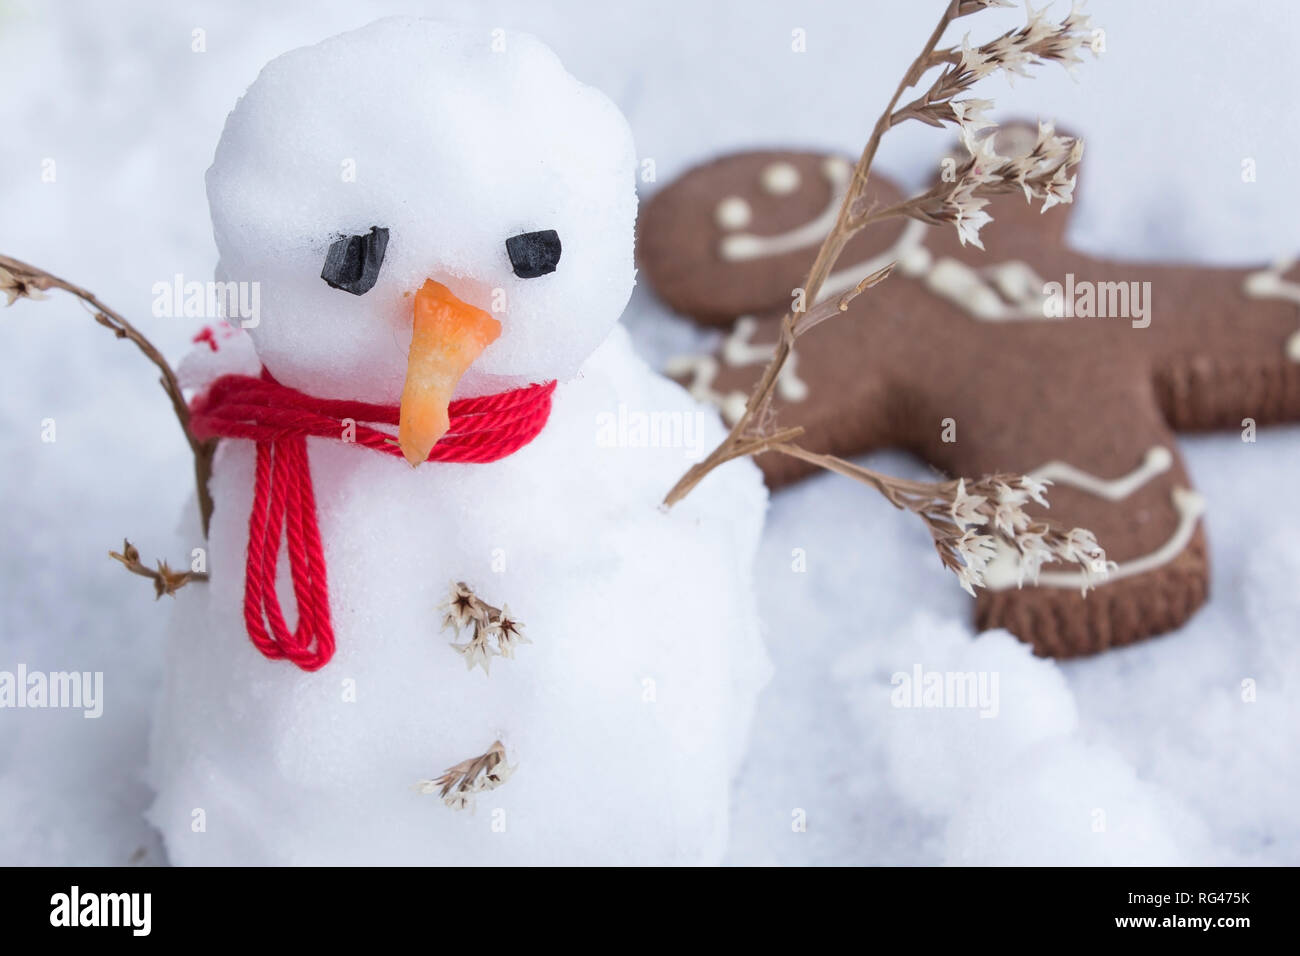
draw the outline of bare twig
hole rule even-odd
[[[848,309],[850,303],[861,293],[885,280],[892,272],[896,263],[891,263],[865,277],[852,288],[837,298],[819,303],[810,311],[799,313],[795,323],[793,333],[796,338],[812,329],[827,319],[835,317]]]
[[[164,594],[171,595],[192,581],[208,581],[207,572],[185,571],[175,571],[163,560],[158,560],[156,569],[149,568],[141,562],[139,552],[128,540],[124,540],[122,553],[110,551],[109,556],[118,561],[131,573],[151,579],[154,583],[156,600],[161,598]]]
[[[193,454],[196,489],[203,532],[207,536],[213,505],[208,486],[216,444],[216,440],[198,440],[190,428],[189,410],[176,374],[158,349],[124,317],[104,304],[92,293],[36,267],[11,257],[0,255],[0,291],[7,293],[10,305],[18,298],[45,298],[33,293],[56,289],[72,294],[87,308],[96,322],[112,331],[117,338],[130,340],[161,372],[160,382],[171,403],[174,412]]]
[[[1073,70],[1091,34],[1089,18],[1076,7],[1057,25],[1045,19],[1044,10],[1028,10],[1028,23],[975,48],[964,41],[960,48],[936,49],[946,29],[954,20],[996,6],[1008,6],[1004,0],[950,0],[918,57],[912,62],[874,125],[841,202],[834,225],[819,248],[794,310],[785,316],[773,354],[753,390],[745,408],[727,436],[708,456],[690,468],[668,493],[664,503],[671,508],[716,467],[743,454],[759,454],[771,444],[771,405],[777,382],[798,337],[845,310],[853,297],[887,277],[888,269],[869,277],[833,303],[818,303],[819,292],[847,243],[866,225],[902,215],[932,225],[953,224],[961,241],[980,245],[978,230],[992,218],[983,209],[991,195],[1021,190],[1028,199],[1042,199],[1044,208],[1071,201],[1075,167],[1082,155],[1082,142],[1055,135],[1050,124],[1041,124],[1037,142],[1028,154],[1011,160],[997,155],[992,148],[992,136],[980,134],[995,124],[983,116],[991,101],[956,97],[993,72],[1027,76],[1029,66],[1053,61]],[[894,126],[911,118],[935,126],[956,124],[971,155],[953,182],[942,182],[916,198],[878,211],[866,202],[865,189],[882,137]],[[901,109],[898,105],[905,91],[917,85],[929,70],[943,68],[922,94]]]

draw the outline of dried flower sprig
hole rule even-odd
[[[189,410],[176,374],[157,347],[121,315],[104,304],[92,293],[36,267],[7,256],[0,255],[0,290],[6,297],[6,305],[11,306],[20,298],[36,300],[49,298],[44,293],[53,288],[71,294],[89,311],[96,322],[112,331],[117,338],[130,340],[161,373],[160,381],[193,454],[196,490],[202,528],[206,538],[214,505],[208,487],[217,440],[198,440],[191,431]]]
[[[1053,23],[1046,16],[1047,6],[1035,11],[1026,0],[1026,25],[1009,31],[986,43],[972,47],[967,33],[960,47],[931,50],[924,60],[926,69],[937,66],[947,67],[918,98],[895,111],[891,118],[896,122],[906,118],[920,118],[932,123],[935,118],[944,119],[943,107],[980,80],[1000,70],[1013,82],[1016,76],[1030,77],[1029,67],[1053,61],[1072,73],[1083,60],[1079,53],[1085,48],[1092,49],[1093,30],[1090,15],[1083,13],[1084,0],[1074,0],[1070,11],[1060,23]]]
[[[154,584],[156,600],[165,595],[173,595],[180,589],[192,581],[208,581],[207,572],[187,571],[175,571],[163,560],[158,560],[156,570],[141,563],[139,551],[125,538],[122,552],[109,551],[109,556],[118,561],[131,573],[151,579]]]
[[[17,274],[4,266],[0,266],[0,290],[6,297],[6,306],[12,306],[18,299],[23,298],[35,300],[44,300],[49,298],[29,273],[25,274],[21,269]],[[0,263],[8,260],[4,257],[0,257]]]
[[[872,215],[869,221],[902,214],[929,224],[953,223],[963,246],[968,242],[983,250],[978,231],[993,218],[983,211],[991,196],[1021,190],[1029,203],[1038,198],[1043,213],[1055,205],[1072,202],[1077,176],[1076,169],[1083,156],[1083,141],[1073,137],[1057,135],[1053,124],[1040,121],[1035,144],[1021,156],[1005,157],[996,154],[993,135],[979,137],[963,129],[962,141],[970,156],[955,172],[953,183],[939,183],[922,194]]]
[[[1113,566],[1091,532],[1080,528],[1065,530],[1050,521],[1032,518],[1024,509],[1031,501],[1048,508],[1046,495],[1050,480],[1022,476],[994,475],[969,484],[963,479],[940,482],[918,482],[889,476],[828,455],[819,455],[795,446],[781,446],[775,449],[873,486],[897,508],[915,513],[924,522],[944,566],[955,573],[962,587],[974,597],[976,587],[985,586],[985,574],[995,559],[1012,560],[1017,585],[1036,581],[1043,564],[1059,561],[1081,567],[1083,592],[1106,579]]]
[[[1072,71],[1081,60],[1079,53],[1091,35],[1091,24],[1076,2],[1062,22],[1052,23],[1026,3],[1027,24],[973,48],[967,35],[960,47],[938,48],[944,32],[956,19],[1006,5],[1000,0],[950,0],[922,50],[905,73],[874,126],[854,170],[832,228],[821,245],[797,301],[808,304],[808,310],[787,312],[772,356],[728,435],[708,456],[690,468],[664,498],[668,508],[684,498],[715,468],[736,458],[772,452],[793,456],[870,485],[897,506],[918,513],[929,529],[945,565],[955,571],[967,591],[983,583],[983,573],[1000,538],[1019,554],[1021,572],[1030,577],[1049,559],[1081,564],[1092,580],[1103,576],[1108,564],[1092,536],[1079,528],[1066,533],[1048,523],[1030,521],[1011,501],[1021,492],[1042,498],[1045,486],[1025,478],[997,476],[970,483],[970,497],[984,499],[972,510],[965,481],[929,483],[903,481],[862,468],[837,457],[809,452],[792,442],[803,430],[797,426],[777,427],[772,402],[778,379],[793,353],[796,338],[845,311],[855,297],[889,276],[887,267],[831,302],[819,302],[819,292],[850,239],[867,224],[889,217],[907,216],[929,224],[952,223],[961,241],[980,245],[979,230],[992,219],[985,209],[989,196],[1020,189],[1028,199],[1042,199],[1044,209],[1073,200],[1074,167],[1082,156],[1082,142],[1055,134],[1050,124],[1041,125],[1037,143],[1026,155],[1007,159],[993,150],[995,126],[986,116],[992,101],[963,96],[980,80],[1001,69],[1008,77],[1027,76],[1029,66],[1054,61]],[[865,194],[871,168],[885,132],[910,119],[934,126],[955,123],[971,156],[953,179],[911,200],[883,210],[872,208]],[[985,505],[994,508],[993,535],[970,531],[942,518],[943,502],[953,507],[960,499],[962,512],[978,516]],[[940,74],[912,101],[900,107],[903,95],[937,67]],[[998,507],[1004,510],[1001,521],[995,520]]]
[[[506,762],[506,752],[501,742],[497,739],[485,753],[465,760],[449,768],[436,779],[419,781],[415,786],[419,792],[428,794],[436,791],[447,806],[455,810],[473,809],[477,794],[495,789],[507,781],[516,768]]]
[[[483,601],[466,582],[453,582],[448,600],[438,608],[444,611],[443,630],[454,630],[459,638],[461,630],[469,629],[469,642],[462,644],[453,642],[449,645],[464,657],[468,670],[481,665],[485,674],[489,673],[491,658],[495,655],[513,659],[517,645],[533,643],[523,634],[523,623],[512,617],[507,604],[499,608]]]

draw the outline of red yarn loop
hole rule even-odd
[[[343,440],[402,458],[395,436],[361,423],[397,426],[400,407],[315,398],[276,382],[264,371],[261,379],[233,374],[221,377],[191,403],[191,428],[196,438],[240,438],[257,442],[254,494],[250,516],[244,607],[246,627],[253,645],[269,659],[287,659],[308,672],[322,668],[334,654],[335,640],[331,622],[326,571],[305,438],[311,437]],[[487,463],[506,457],[532,441],[540,433],[549,416],[555,381],[452,402],[448,409],[450,428],[429,453],[428,462]],[[276,591],[278,557],[282,538],[286,541],[298,622],[293,631],[288,627]]]

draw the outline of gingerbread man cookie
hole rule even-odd
[[[844,253],[822,296],[834,295],[890,261],[898,263],[889,279],[855,300],[847,312],[800,339],[797,356],[776,389],[781,424],[805,426],[801,444],[814,451],[850,456],[886,446],[909,450],[949,476],[1021,473],[1052,480],[1050,516],[1061,525],[1090,528],[1114,563],[1108,579],[1083,596],[1080,571],[1047,564],[1036,584],[1022,583],[1011,555],[998,557],[975,604],[979,628],[1006,627],[1044,655],[1075,656],[1129,643],[1181,626],[1206,599],[1209,569],[1201,518],[1206,504],[1191,486],[1173,433],[1300,420],[1300,271],[1292,261],[1253,271],[1090,259],[1064,245],[1065,209],[1042,214],[1015,195],[997,199],[982,236],[989,253],[960,245],[953,230],[892,219],[867,228]],[[793,289],[802,283],[824,232],[822,218],[834,206],[847,160],[806,153],[763,152],[732,155],[690,171],[647,203],[640,231],[643,274],[672,306],[711,325],[728,312],[735,318],[716,352],[678,358],[667,371],[734,422],[765,363]],[[784,455],[766,454],[757,459],[773,488],[805,476],[813,467]],[[1034,133],[1012,126],[999,133],[998,152],[1014,156]],[[898,196],[897,189],[878,179],[877,196],[883,204]]]

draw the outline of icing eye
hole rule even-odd
[[[761,174],[761,185],[765,192],[775,195],[787,195],[797,190],[801,184],[801,177],[796,167],[789,163],[781,161],[773,163],[766,167]]]
[[[332,287],[358,296],[367,293],[376,283],[385,253],[389,235],[388,228],[375,226],[365,235],[346,236],[332,242],[327,252],[321,278]]]
[[[515,275],[521,278],[536,278],[555,271],[561,256],[561,241],[555,229],[526,233],[508,238],[505,244]]]
[[[748,201],[738,196],[728,196],[719,202],[715,210],[715,222],[720,228],[732,230],[745,228],[752,220],[752,211]]]

